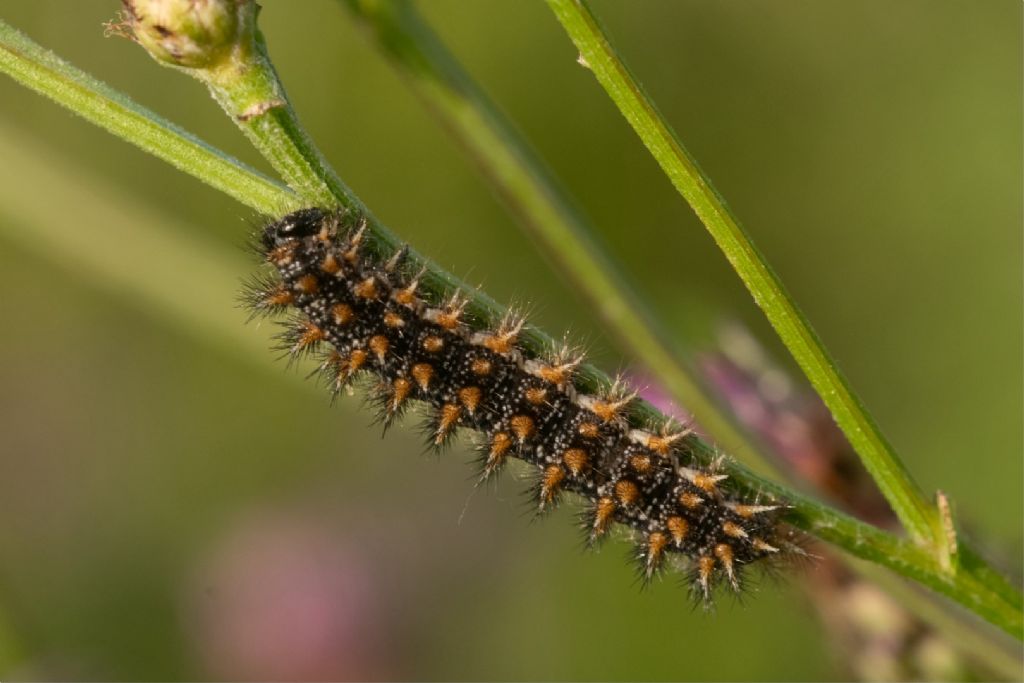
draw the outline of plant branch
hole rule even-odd
[[[252,53],[224,70],[194,70],[194,75],[207,84],[213,97],[251,142],[303,199],[304,204],[362,210],[361,204],[355,203],[355,196],[344,184],[316,148],[302,127],[270,62],[262,35],[253,27],[255,33]]]
[[[25,86],[47,97],[96,125],[264,214],[273,215],[287,212],[299,205],[287,189],[181,129],[46,50],[0,19],[0,69]]]
[[[915,539],[938,549],[938,541],[943,535],[937,513],[853,392],[823,345],[778,278],[697,164],[621,60],[584,0],[546,0],[579,52],[581,61],[594,75],[657,161],[674,186],[695,211],[826,405],[887,499],[906,530]]]

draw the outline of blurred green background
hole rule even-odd
[[[462,446],[441,458],[424,457],[415,431],[396,429],[384,441],[355,396],[334,405],[265,350],[269,325],[244,327],[235,305],[237,282],[253,268],[243,248],[254,218],[247,209],[2,77],[0,89],[0,532],[0,678],[822,679],[837,676],[817,623],[792,580],[709,616],[693,609],[673,579],[638,591],[621,543],[584,555],[570,509],[531,525],[516,478],[475,494]],[[762,248],[924,488],[946,490],[978,544],[1009,560],[1020,554],[1022,531],[1021,3],[594,0],[621,53]],[[570,328],[610,372],[629,366],[568,285],[547,266],[494,195],[337,1],[265,1],[260,23],[295,106],[330,162],[378,216],[416,247],[502,301],[529,302],[535,320],[554,334]],[[542,2],[431,0],[419,6],[454,52],[528,137],[593,221],[603,240],[680,343],[707,347],[714,320],[741,319],[782,359],[784,353],[719,253],[588,72],[578,66],[568,40]],[[102,25],[119,7],[114,0],[4,0],[1,15],[35,40],[213,144],[260,168],[266,168],[196,82],[158,66],[128,40],[104,39]]]

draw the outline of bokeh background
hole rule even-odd
[[[840,675],[796,577],[709,616],[692,607],[672,579],[640,592],[621,544],[585,555],[569,509],[533,525],[514,476],[491,492],[473,490],[466,447],[424,458],[415,432],[397,428],[384,441],[355,396],[334,405],[265,349],[268,325],[244,327],[233,297],[252,265],[243,248],[254,216],[245,208],[2,77],[0,84],[0,579],[0,678],[823,679]],[[947,490],[974,539],[1012,568],[1022,539],[1021,4],[1013,0],[984,2],[595,0],[594,4],[625,58],[762,248],[924,488]],[[338,2],[265,0],[261,23],[296,108],[326,156],[376,214],[416,247],[502,301],[529,302],[536,321],[554,333],[570,328],[611,372],[630,366],[566,282],[548,266],[487,186]],[[720,254],[576,56],[543,2],[431,0],[420,8],[454,52],[535,145],[684,349],[709,349],[717,320],[741,320],[779,359],[786,356]],[[37,41],[211,143],[260,168],[266,168],[197,83],[158,66],[131,42],[102,36],[119,3],[109,0],[4,0],[0,15]]]

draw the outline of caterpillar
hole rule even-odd
[[[248,282],[242,299],[255,315],[291,313],[278,340],[288,357],[314,356],[318,375],[335,396],[359,377],[366,379],[368,396],[386,429],[415,401],[425,410],[427,439],[431,448],[442,449],[460,429],[474,433],[481,482],[497,474],[511,457],[521,459],[534,470],[533,503],[540,514],[555,507],[567,492],[583,499],[582,523],[588,546],[602,541],[614,525],[626,529],[636,542],[635,554],[641,579],[648,582],[670,562],[682,565],[694,596],[708,605],[715,587],[723,583],[739,592],[749,564],[769,565],[794,549],[780,517],[785,504],[733,492],[717,464],[702,465],[687,444],[689,430],[674,422],[655,429],[639,424],[628,409],[635,396],[620,381],[598,392],[584,393],[573,381],[584,355],[567,345],[545,354],[531,352],[521,341],[524,317],[510,312],[494,326],[475,325],[466,312],[467,300],[457,294],[444,298],[422,292],[422,274],[409,270],[407,247],[381,258],[367,248],[367,220],[357,212],[304,208],[265,225],[256,249],[272,270]]]

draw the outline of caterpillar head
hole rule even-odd
[[[303,209],[287,215],[276,221],[270,223],[265,227],[262,237],[262,242],[265,249],[269,251],[290,241],[314,235],[320,231],[328,212],[316,207]]]

